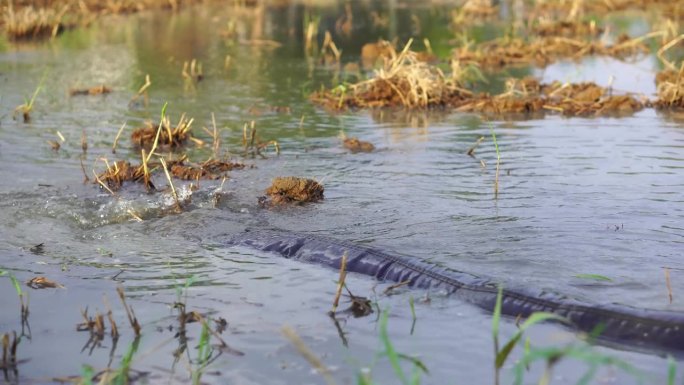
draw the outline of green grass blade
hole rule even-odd
[[[500,153],[497,140],[496,137],[493,126],[490,125],[491,136],[492,136],[494,144],[495,144],[495,148],[497,156],[497,160],[500,160]]]
[[[543,312],[536,312],[526,319],[514,336],[512,337],[496,356],[496,368],[501,368],[515,346],[519,341],[526,330],[533,325],[550,320],[554,320],[562,322],[569,322],[564,318],[553,313]]]
[[[380,321],[380,338],[383,344],[385,349],[385,353],[389,360],[391,365],[393,368],[395,373],[400,380],[402,384],[407,385],[409,384],[407,379],[401,367],[399,355],[394,348],[389,338],[387,330],[388,317],[389,311],[385,310],[382,315]]]
[[[80,384],[83,385],[92,385],[92,379],[94,375],[94,370],[92,366],[84,364],[81,369],[81,380]]]
[[[373,385],[373,383],[369,376],[364,375],[363,373],[359,373],[357,377],[357,385]]]
[[[598,365],[596,364],[590,364],[590,367],[588,371],[582,377],[577,383],[577,385],[588,385],[590,382],[594,377],[595,376],[598,369]]]
[[[417,319],[415,309],[414,300],[413,296],[409,296],[409,302],[412,318],[412,322],[411,327],[410,334],[413,335]]]
[[[12,273],[8,273],[10,279],[16,291],[18,296],[22,296],[23,295],[23,291],[22,291],[20,282],[17,279]]]
[[[668,354],[668,379],[667,384],[670,385],[675,385],[676,375],[676,363],[672,356]]]
[[[426,365],[419,359],[405,354],[399,353],[397,353],[399,357],[400,358],[404,360],[412,362],[415,368],[419,369],[423,372],[429,375],[429,371]]]
[[[587,279],[595,280],[600,281],[605,281],[612,282],[613,280],[609,277],[597,274],[576,274],[575,276],[576,278]]]
[[[492,323],[492,332],[495,339],[498,339],[500,319],[501,317],[501,311],[503,291],[503,287],[499,286],[497,297],[493,314]]]
[[[125,355],[122,358],[121,364],[116,376],[113,380],[114,385],[127,385],[129,382],[129,373],[131,364],[134,356],[138,349],[140,341],[139,335],[131,344]]]

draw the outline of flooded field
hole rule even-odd
[[[489,278],[504,285],[556,292],[598,303],[684,312],[684,121],[682,95],[682,9],[667,11],[672,19],[658,18],[656,10],[588,10],[586,30],[555,29],[564,42],[595,34],[600,44],[553,51],[549,43],[509,62],[484,60],[502,53],[493,45],[477,50],[482,42],[508,35],[503,47],[515,47],[514,28],[535,10],[525,2],[502,2],[497,8],[470,8],[441,3],[419,6],[399,1],[228,5],[221,3],[100,17],[89,26],[66,29],[51,39],[0,39],[0,334],[3,348],[0,383],[109,383],[362,384],[373,383],[476,384],[496,382],[491,314],[437,290],[409,289],[350,272],[345,282],[352,294],[370,299],[372,314],[355,318],[344,295],[335,318],[328,316],[337,290],[338,271],[225,242],[246,229],[284,230],[337,238]],[[555,323],[533,325],[500,368],[500,384],[523,383],[681,384],[684,379],[684,354],[623,344],[587,343],[585,337]],[[323,200],[305,204],[265,195],[274,177],[308,177],[324,187]],[[385,38],[397,58],[413,37],[411,49],[434,57],[406,59],[380,71],[375,83],[361,83],[383,65]],[[515,334],[521,321],[502,318],[499,339],[502,346]],[[408,87],[401,98],[387,92],[388,87]],[[416,72],[430,78],[430,83],[410,83]]]

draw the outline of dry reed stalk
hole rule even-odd
[[[220,146],[220,138],[218,134],[218,131],[215,118],[215,115],[212,111],[212,123],[213,129],[212,142],[212,146],[214,157],[217,157],[219,152]]]
[[[83,182],[84,184],[90,182],[90,180],[85,169],[85,167],[83,163],[83,157],[81,156],[79,160],[80,160],[80,164],[82,172],[84,176],[84,180]],[[94,173],[94,170],[93,171]]]
[[[116,149],[118,141],[122,133],[125,128],[127,123],[125,122],[124,122],[118,131],[113,142],[112,149],[112,153],[116,153]]]
[[[117,289],[117,292],[122,303],[126,311],[129,322],[134,330],[136,336],[140,335],[141,326],[140,326],[132,308],[127,305],[123,288],[120,285]]]
[[[172,195],[174,199],[177,211],[181,211],[182,210],[178,196],[175,188],[173,184],[171,176],[169,172],[165,161],[164,158],[160,158],[160,160],[168,182],[172,192]]]
[[[111,195],[116,197],[117,195],[114,191],[109,188],[99,177],[95,171],[94,169],[92,170],[94,177],[99,185],[108,191]]]
[[[474,157],[474,152],[475,150],[485,138],[483,137],[485,136],[481,136],[481,137],[477,139],[476,143],[469,148],[467,152],[467,155]]]
[[[219,136],[214,113],[212,111],[212,121],[213,131],[211,131],[207,128],[206,127],[202,127],[203,129],[208,135],[212,137],[212,143],[213,157],[217,159],[220,146],[220,138]]]
[[[684,40],[684,34],[681,34],[670,41],[661,47],[657,52],[657,57],[671,70],[676,71],[677,69],[676,65],[671,62],[664,57],[664,53],[676,45],[681,41]]]
[[[384,295],[390,295],[393,290],[397,289],[410,284],[411,282],[410,280],[407,280],[388,286],[383,292]]]
[[[82,129],[81,142],[81,146],[83,154],[86,154],[88,149],[87,138],[85,130],[85,129],[86,128]]]
[[[143,164],[144,164],[148,163],[158,145],[160,135],[163,127],[164,119],[164,113],[162,113],[162,117],[159,124],[155,137],[154,141],[149,153],[145,159],[144,160]],[[165,103],[164,110],[166,106],[166,104]]]
[[[138,91],[131,99],[129,102],[129,107],[132,106],[135,101],[142,96],[144,96],[144,104],[146,107],[149,103],[149,98],[147,93],[147,89],[152,85],[149,74],[146,74],[145,81],[145,82]]]
[[[315,40],[318,33],[318,23],[311,20],[307,25],[305,32],[305,53],[309,56],[315,49],[316,42]]]
[[[335,62],[339,63],[341,56],[341,51],[337,47],[333,40],[331,35],[329,31],[326,31],[323,44],[321,48],[321,55],[324,55],[327,49],[329,48],[334,58]]]
[[[346,270],[347,260],[348,256],[346,251],[342,257],[339,274],[336,293],[333,303],[332,310],[328,313],[333,316],[336,312],[345,282],[347,272]]]
[[[668,268],[664,268],[665,280],[666,285],[668,292],[669,303],[672,304],[673,300],[673,294],[670,277],[670,269]]]
[[[146,157],[145,150],[141,148],[141,160],[143,168],[143,181],[146,188],[148,192],[151,190],[151,184],[150,173],[147,161],[148,157]]]
[[[300,354],[318,373],[322,375],[325,381],[329,385],[336,385],[331,372],[322,362],[306,345],[297,333],[289,326],[284,326],[282,330],[283,335],[292,343]]]
[[[127,212],[130,215],[138,222],[143,222],[143,219],[135,213],[132,209],[128,209]]]

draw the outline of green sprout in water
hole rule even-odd
[[[552,370],[557,363],[563,359],[573,359],[588,364],[588,371],[578,380],[577,385],[586,385],[591,383],[599,369],[603,367],[614,367],[632,376],[639,382],[643,382],[644,378],[643,374],[632,365],[620,359],[594,350],[592,345],[585,343],[580,344],[574,343],[559,347],[550,347],[536,348],[531,346],[529,339],[524,339],[523,354],[514,366],[515,378],[514,384],[519,385],[523,384],[524,373],[528,370],[530,365],[538,360],[546,363],[545,370],[539,383],[544,384],[550,383]],[[499,349],[499,328],[503,294],[503,290],[500,286],[493,314],[492,326],[495,354],[495,385],[500,384],[500,372],[515,346],[519,344],[525,331],[536,324],[548,321],[554,321],[568,324],[568,319],[555,314],[546,312],[537,312],[530,315],[518,328],[516,332],[503,347]],[[668,357],[668,385],[673,385],[676,377],[676,365],[673,359]],[[599,335],[602,328],[597,328],[596,332],[591,333],[590,341]]]
[[[210,343],[210,339],[211,335],[210,333],[209,326],[206,322],[202,322],[202,329],[199,342],[197,348],[198,353],[197,358],[197,369],[192,370],[192,383],[195,385],[199,385],[201,382],[201,377],[203,372],[206,367],[210,362],[212,351]]]
[[[23,117],[23,121],[27,124],[30,120],[30,114],[33,109],[34,104],[36,99],[42,88],[47,74],[44,74],[40,81],[31,98],[30,99],[24,98],[24,104],[17,106],[14,111],[14,115],[21,113]]]
[[[494,194],[496,200],[498,198],[499,184],[499,178],[500,162],[501,156],[500,158],[500,153],[496,137],[493,127],[490,124],[490,129],[493,140],[495,146],[497,158],[496,165],[496,170],[494,188]]]
[[[575,277],[577,278],[593,280],[599,281],[603,281],[612,282],[612,279],[608,277],[602,275],[596,274],[576,274]]]
[[[390,311],[386,310],[381,313],[379,321],[379,327],[380,341],[385,351],[378,354],[378,357],[387,357],[391,365],[396,376],[402,385],[419,385],[421,373],[428,373],[428,369],[419,359],[397,352],[389,337],[387,328],[389,312]],[[370,385],[375,384],[369,374],[359,374],[357,380],[357,384],[362,385]],[[410,380],[406,375],[402,366],[402,360],[412,362],[412,372]]]

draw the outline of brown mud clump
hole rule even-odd
[[[219,179],[226,176],[226,172],[238,169],[244,169],[246,165],[241,163],[211,159],[199,164],[185,164],[181,161],[170,164],[170,170],[172,175],[177,178],[185,180],[196,180],[200,179],[213,180]]]
[[[294,177],[275,177],[270,187],[265,190],[266,196],[259,199],[260,205],[266,207],[295,203],[300,204],[319,201],[323,199],[324,187],[316,181],[311,179]]]
[[[374,151],[375,147],[371,142],[362,141],[355,137],[345,138],[343,141],[343,146],[348,149],[353,153],[364,152],[370,152]]]
[[[69,91],[70,96],[83,95],[103,95],[112,92],[112,89],[102,84],[102,85],[89,88],[81,88],[83,89],[75,88]]]
[[[135,146],[148,150],[152,148],[157,140],[158,148],[167,150],[179,148],[185,145],[187,140],[191,138],[190,131],[193,119],[187,119],[183,114],[176,126],[172,126],[168,117],[164,117],[160,126],[158,126],[149,121],[146,126],[134,130],[130,137],[132,142]]]
[[[654,104],[657,109],[684,109],[684,64],[679,71],[671,70],[660,71],[656,76],[657,91],[658,97]]]
[[[451,77],[447,78],[440,69],[418,60],[416,53],[409,50],[412,41],[409,41],[401,52],[393,59],[385,61],[383,68],[377,70],[373,78],[347,86],[341,85],[331,90],[325,90],[313,93],[310,98],[314,102],[332,110],[341,110],[357,108],[402,107],[409,108],[427,108],[453,105],[472,95],[469,91],[462,88],[458,79]]]

